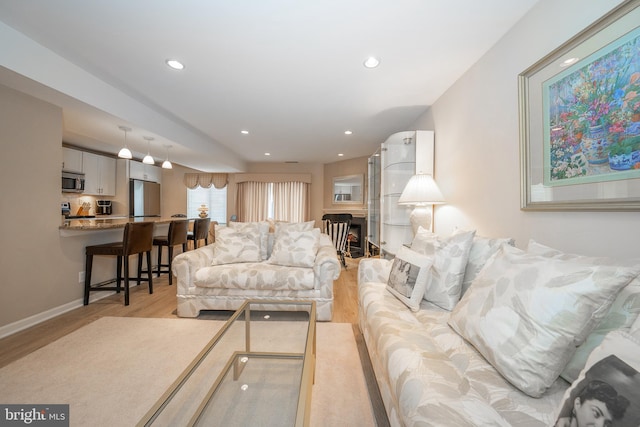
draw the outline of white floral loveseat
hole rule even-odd
[[[611,261],[564,254],[531,241],[526,252],[514,247],[510,239],[488,239],[461,232],[445,240],[421,229],[410,246],[415,250],[401,249],[394,260],[361,259],[358,274],[359,323],[365,339],[391,426],[542,426],[565,425],[558,416],[562,401],[572,381],[582,377],[587,357],[611,331],[621,332],[640,327],[640,281],[637,261],[615,266]],[[402,276],[406,262],[412,265],[413,272]],[[395,285],[408,277],[409,290]]]
[[[215,226],[215,243],[177,255],[173,261],[172,270],[177,279],[177,314],[181,317],[197,317],[201,310],[235,310],[247,299],[262,300],[266,299],[316,301],[316,320],[331,321],[333,309],[333,281],[339,277],[340,266],[335,249],[330,238],[313,227],[314,221],[302,223],[275,223],[275,232],[269,233],[270,223],[266,222],[230,223],[228,227]]]

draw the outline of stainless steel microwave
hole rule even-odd
[[[79,193],[84,192],[85,188],[85,175],[80,173],[66,172],[62,171],[62,192],[70,192]]]

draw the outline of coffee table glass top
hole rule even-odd
[[[137,425],[170,426],[180,425],[227,426],[257,425],[264,426],[305,426],[309,423],[311,395],[315,365],[315,302],[293,301],[256,301],[250,300],[237,310]]]

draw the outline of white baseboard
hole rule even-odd
[[[83,306],[83,298],[81,298],[68,303],[20,320],[4,326],[0,327],[0,339],[36,325],[40,323],[72,310]],[[115,291],[113,292],[100,293],[100,295],[93,294],[90,298],[90,303],[106,297],[115,293]]]

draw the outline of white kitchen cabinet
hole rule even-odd
[[[62,170],[66,172],[72,172],[83,173],[83,152],[81,151],[65,147],[62,147],[63,159]]]
[[[115,196],[116,182],[116,159],[86,152],[83,152],[83,170],[85,174],[85,189],[84,194],[90,195],[107,196]]]
[[[129,160],[129,179],[135,179],[156,182],[161,184],[161,168],[153,165],[143,164],[145,163]]]
[[[391,135],[381,146],[381,174],[380,183],[381,187],[380,210],[380,246],[382,258],[393,258],[402,245],[409,245],[414,237],[409,217],[413,207],[398,205],[398,200],[410,178],[417,173],[433,174],[434,154],[434,131],[406,131]]]

